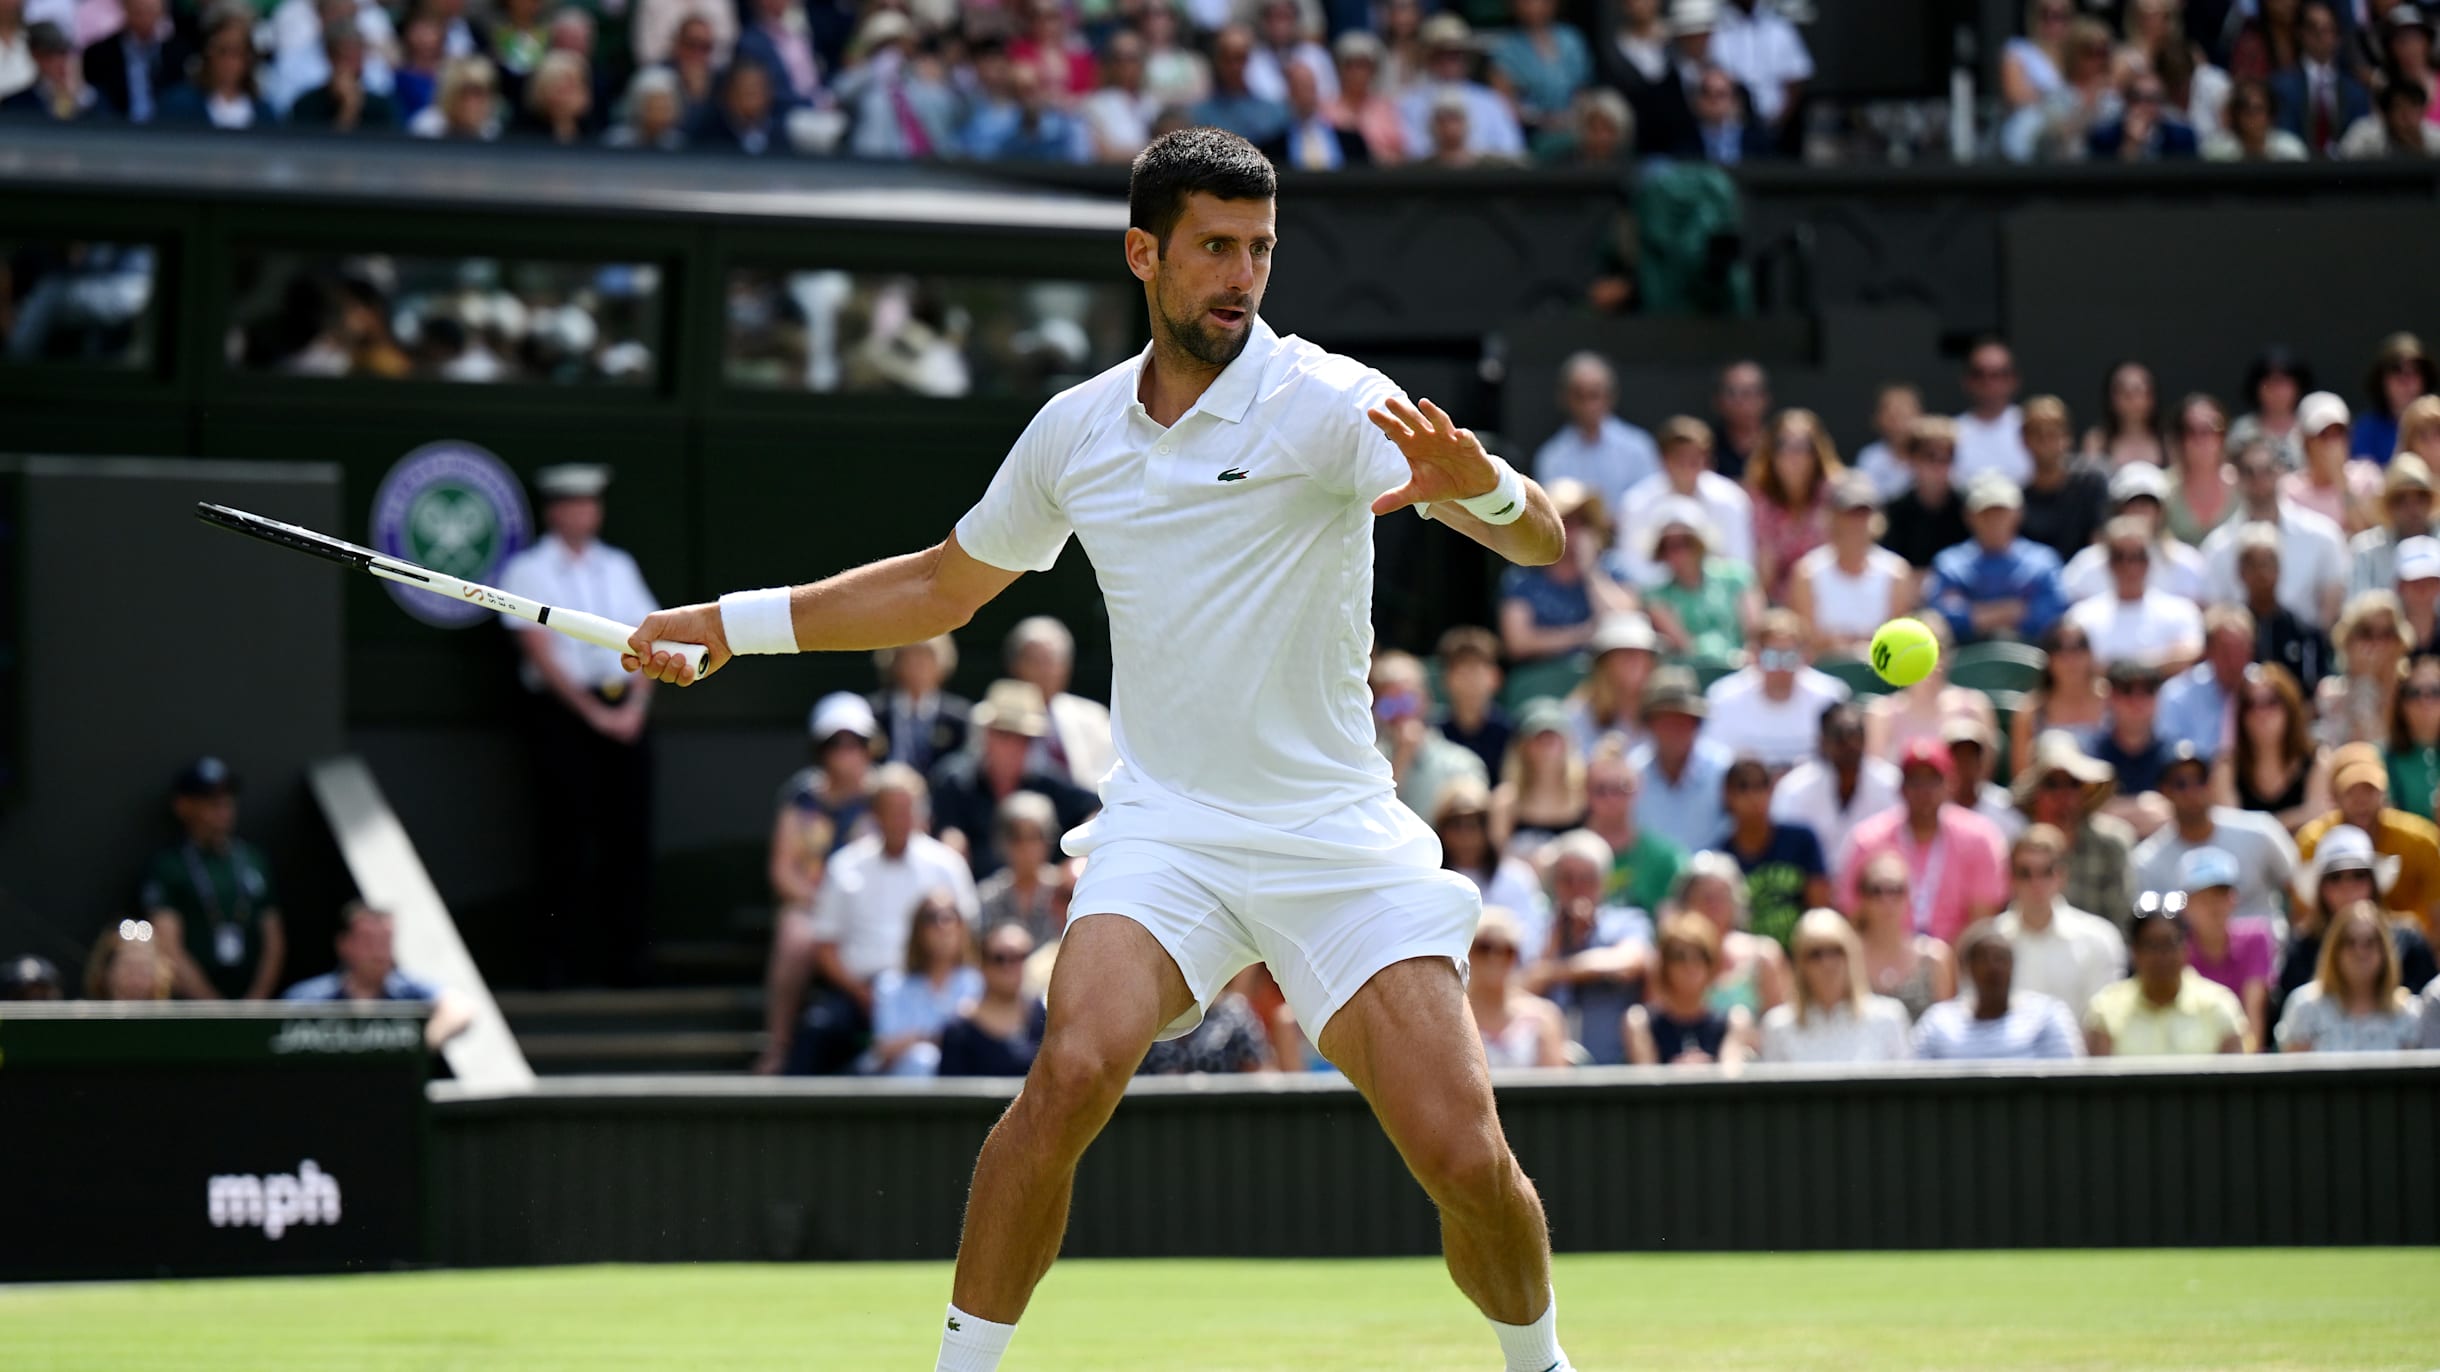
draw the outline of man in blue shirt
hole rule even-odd
[[[404,972],[396,965],[392,916],[357,900],[344,907],[335,944],[339,965],[334,971],[299,982],[287,988],[281,999],[294,1002],[421,1001],[435,1006],[425,1030],[426,1045],[436,1048],[465,1029],[472,1020],[472,1009],[465,1001],[430,982]]]
[[[1637,829],[1661,836],[1690,854],[1710,848],[1726,826],[1723,782],[1734,757],[1720,745],[1698,738],[1709,707],[1690,669],[1669,667],[1654,671],[1643,696],[1641,718],[1650,737],[1629,755],[1629,766],[1642,780],[1635,811]]]
[[[2206,646],[2204,660],[2167,683],[2162,689],[2157,730],[2168,743],[2188,742],[2205,761],[2215,760],[2234,737],[2231,704],[2241,689],[2245,671],[2254,658],[2256,625],[2252,615],[2241,605],[2212,606],[2204,615]]]
[[[1213,81],[1211,94],[1191,107],[1188,115],[1194,124],[1224,129],[1260,146],[1281,133],[1289,124],[1289,112],[1284,104],[1255,95],[1247,84],[1247,73],[1256,41],[1250,29],[1234,24],[1222,28],[1214,40],[1212,53]]]
[[[1979,474],[1968,488],[1965,506],[1973,538],[1935,556],[1925,600],[1946,617],[1959,643],[1998,639],[2033,642],[2057,619],[2064,607],[2060,584],[2061,562],[2055,550],[2019,537],[2023,494],[2015,482],[1994,471]]]
[[[1615,518],[1623,516],[1626,490],[1660,471],[1659,451],[1650,433],[1617,417],[1615,372],[1598,352],[1583,350],[1569,356],[1561,366],[1559,398],[1570,422],[1541,446],[1534,458],[1534,475],[1546,487],[1562,477],[1579,481],[1600,495]]]

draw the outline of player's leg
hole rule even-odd
[[[1195,1008],[1196,999],[1174,959],[1144,926],[1129,918],[1102,914],[1072,921],[1061,943],[1049,995],[1049,1015],[1043,1042],[1022,1090],[988,1136],[976,1166],[956,1268],[953,1302],[959,1310],[1001,1324],[1014,1324],[1057,1253],[1065,1228],[1075,1168],[1086,1147],[1104,1126],[1158,1031]]]
[[[1545,1314],[1550,1298],[1549,1241],[1541,1203],[1505,1140],[1495,1109],[1486,1060],[1454,966],[1446,956],[1397,961],[1374,974],[1325,1024],[1317,1046],[1364,1094],[1389,1137],[1441,1213],[1446,1264],[1457,1285],[1494,1323],[1529,1326]]]

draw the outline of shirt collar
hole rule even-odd
[[[1246,344],[1237,357],[1229,363],[1178,421],[1181,425],[1191,416],[1200,412],[1235,424],[1243,421],[1258,391],[1269,361],[1280,345],[1280,338],[1258,313],[1253,319]],[[1128,398],[1140,410],[1143,375],[1153,356],[1153,345],[1148,343],[1138,357]]]

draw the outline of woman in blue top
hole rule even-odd
[[[1513,7],[1517,26],[1494,40],[1490,54],[1495,83],[1506,86],[1516,102],[1525,123],[1537,129],[1565,123],[1574,94],[1589,82],[1592,72],[1591,55],[1583,37],[1573,26],[1557,22],[1557,0],[1517,0]]]
[[[933,891],[920,902],[909,932],[903,970],[884,972],[875,979],[872,1018],[873,1043],[858,1064],[859,1073],[904,1076],[936,1075],[941,1061],[941,1039],[944,1029],[956,1020],[962,1007],[982,995],[985,982],[976,967],[975,937],[948,891]]]
[[[1560,658],[1589,644],[1599,619],[1637,608],[1624,568],[1610,549],[1613,529],[1602,497],[1574,479],[1559,479],[1547,488],[1567,533],[1567,553],[1556,563],[1538,567],[1508,567],[1501,575],[1499,625],[1503,647],[1514,665]]]

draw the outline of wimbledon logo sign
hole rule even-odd
[[[532,520],[521,483],[495,455],[471,443],[445,441],[421,446],[398,461],[381,482],[374,499],[370,540],[375,549],[465,580],[494,583],[503,564],[532,540]],[[414,617],[439,627],[466,627],[491,617],[484,606],[397,583],[383,582],[392,597]]]

